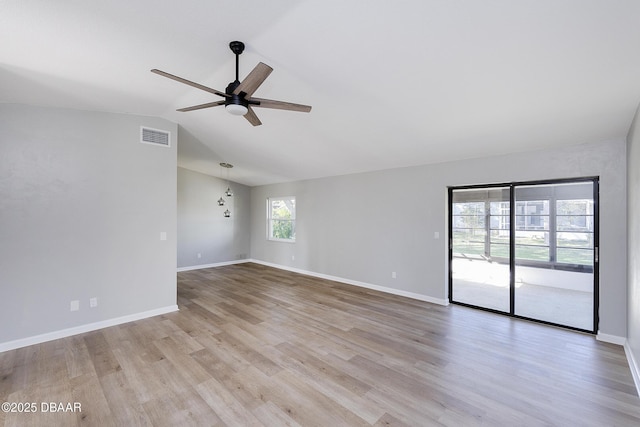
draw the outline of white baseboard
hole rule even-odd
[[[633,354],[632,350],[629,345],[627,340],[624,345],[625,354],[627,358],[631,372],[636,388],[637,393],[640,397],[640,367],[638,364],[636,359]]]
[[[11,350],[54,340],[92,331],[108,327],[139,320],[176,311],[178,311],[178,305],[169,306],[147,311],[92,323],[66,329],[6,342],[0,344],[0,352]]]
[[[600,341],[623,346],[625,353],[626,359],[627,359],[634,382],[638,396],[640,396],[640,366],[637,361],[629,344],[627,339],[623,337],[606,334],[599,333],[595,336],[597,340]]]
[[[396,289],[343,278],[301,269],[281,265],[253,259],[247,260],[250,262],[297,273],[343,283],[356,286],[391,294],[410,298],[440,305],[447,306],[449,303],[447,299],[434,298],[429,296]]]
[[[624,337],[617,336],[608,334],[605,334],[598,332],[595,338],[599,341],[605,342],[622,346],[624,346],[626,342],[626,338]]]
[[[247,259],[243,259],[241,260],[237,260],[215,263],[198,265],[183,267],[178,268],[177,271],[180,272],[195,270],[210,268],[225,266],[230,265],[244,263],[251,261]]]

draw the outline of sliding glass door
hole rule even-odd
[[[508,262],[496,262],[495,259],[508,260],[510,235],[509,221],[510,217],[510,189],[506,187],[487,187],[453,190],[451,216],[452,231],[451,235],[453,257],[450,261],[455,301],[503,312],[510,312],[510,271]]]
[[[594,272],[595,222],[594,183],[590,181],[558,184],[516,186],[515,191],[516,206],[515,285],[515,314],[521,316],[591,331],[594,330]]]
[[[449,188],[450,211],[450,282],[449,297],[451,302],[478,307],[511,315],[592,332],[597,331],[597,178],[574,180]]]

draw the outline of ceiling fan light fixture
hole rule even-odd
[[[229,104],[225,106],[226,111],[233,115],[242,116],[243,116],[248,113],[248,109],[246,106],[239,104]]]

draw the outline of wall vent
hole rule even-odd
[[[170,147],[170,132],[162,130],[154,129],[145,127],[141,127],[141,141],[142,143],[158,145],[166,147]]]

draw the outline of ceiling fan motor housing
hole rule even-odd
[[[249,103],[248,102],[244,97],[244,96],[233,94],[231,94],[231,96],[226,98],[225,101],[225,106],[232,105],[241,105],[245,107],[248,107]]]
[[[229,96],[225,98],[225,106],[232,105],[241,105],[248,108],[248,102],[245,98],[245,94],[243,91],[239,94],[235,94],[233,93],[240,83],[237,79],[233,82],[229,83],[225,91]]]

